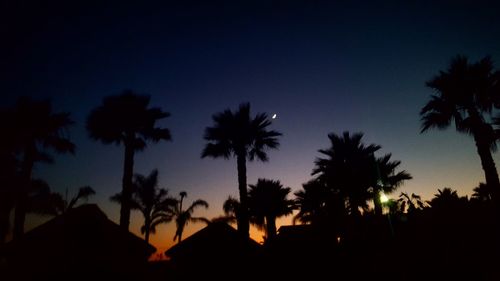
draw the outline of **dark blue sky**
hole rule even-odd
[[[7,1],[1,10],[2,54],[0,89],[6,105],[12,104],[19,95],[52,99],[56,110],[71,112],[76,124],[70,131],[78,149],[76,155],[58,157],[55,164],[36,167],[36,175],[46,179],[56,191],[90,184],[98,193],[94,198],[113,220],[118,218],[118,207],[108,203],[107,197],[120,190],[123,154],[122,147],[106,146],[88,139],[84,126],[86,116],[104,97],[128,88],[152,95],[152,105],[161,107],[173,115],[161,123],[172,130],[173,142],[153,146],[136,156],[135,172],[148,173],[154,168],[159,168],[161,184],[175,194],[186,189],[191,199],[204,198],[212,205],[205,214],[209,217],[220,214],[223,200],[230,194],[237,195],[236,161],[201,159],[203,129],[211,124],[211,114],[229,107],[235,109],[240,102],[250,101],[254,112],[278,113],[272,127],[284,133],[280,150],[269,152],[270,163],[251,163],[248,168],[248,183],[255,183],[258,177],[280,179],[285,185],[298,189],[310,176],[317,150],[328,146],[327,133],[348,130],[365,132],[365,141],[382,145],[382,153],[391,152],[414,177],[401,190],[421,194],[428,199],[440,188],[447,186],[457,189],[461,195],[468,194],[484,178],[472,140],[451,130],[419,135],[419,111],[431,93],[424,82],[446,67],[452,56],[462,53],[475,60],[490,54],[500,64],[500,25],[498,3],[482,1],[413,1],[393,1],[214,1],[171,3],[114,3],[57,1],[47,4]],[[159,246],[170,244],[172,233],[167,229],[152,240]]]

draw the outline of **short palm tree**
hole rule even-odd
[[[333,133],[328,135],[331,145],[328,149],[322,149],[318,151],[326,157],[316,159],[312,175],[318,175],[317,179],[326,184],[326,186],[347,200],[351,215],[360,215],[359,208],[368,209],[367,201],[373,198],[373,192],[370,192],[377,180],[376,167],[373,154],[381,147],[374,144],[366,145],[362,143],[363,134],[359,133],[351,134],[345,131],[341,136]]]
[[[132,209],[140,211],[144,219],[144,223],[141,227],[141,233],[145,235],[145,241],[149,243],[150,233],[156,233],[156,227],[161,224],[167,223],[173,220],[173,209],[175,206],[177,201],[168,195],[168,190],[162,188],[158,188],[158,172],[156,169],[151,172],[149,176],[145,176],[138,174],[134,175],[132,204]],[[121,202],[121,194],[117,194],[110,198],[115,202]]]
[[[382,214],[382,208],[380,198],[380,192],[383,192],[385,194],[389,194],[393,192],[398,188],[406,181],[412,179],[412,176],[407,172],[405,170],[397,172],[396,170],[402,162],[400,161],[391,161],[391,154],[387,154],[382,157],[376,159],[377,183],[373,186],[377,186],[379,190],[373,194],[375,213],[378,214]]]
[[[146,95],[140,95],[128,90],[119,95],[104,98],[102,104],[93,110],[88,117],[86,126],[91,138],[98,140],[106,144],[114,143],[118,145],[123,144],[125,149],[123,179],[122,180],[122,199],[120,213],[120,226],[128,230],[130,219],[134,157],[135,152],[143,150],[146,146],[146,141],[158,142],[161,140],[169,141],[171,137],[169,129],[156,127],[155,123],[159,120],[170,116],[170,114],[157,107],[149,108],[150,97]]]
[[[223,206],[224,215],[219,217],[215,218],[216,221],[219,221],[227,223],[233,223],[237,222],[240,215],[241,204],[240,204],[239,200],[231,196],[230,196],[224,201]]]
[[[441,190],[442,189],[438,189],[438,193],[434,195],[434,198],[427,202],[431,205],[432,208],[450,208],[456,206],[460,200],[456,190],[452,190],[451,188],[446,187]]]
[[[312,224],[317,225],[323,223],[337,215],[344,213],[344,203],[342,199],[324,184],[317,179],[313,179],[302,185],[302,189],[294,193],[295,197],[295,204],[298,209],[297,213],[292,220],[295,225],[298,221],[303,224]]]
[[[465,56],[457,56],[452,60],[448,69],[440,73],[425,84],[436,92],[430,98],[430,101],[421,109],[422,133],[431,128],[447,129],[453,121],[458,132],[467,134],[473,137],[485,176],[486,182],[496,193],[500,192],[500,184],[495,164],[492,155],[492,150],[496,149],[496,137],[488,119],[495,102],[495,95],[499,95],[494,88],[500,83],[498,72],[494,72],[492,60],[488,57],[471,64]]]
[[[16,145],[16,150],[20,159],[19,180],[18,189],[16,193],[16,202],[14,220],[14,238],[19,238],[24,232],[24,225],[26,213],[28,210],[29,193],[32,187],[32,171],[36,162],[53,162],[53,158],[48,152],[49,149],[59,153],[74,153],[75,147],[68,137],[67,128],[73,123],[68,113],[54,113],[50,101],[33,101],[27,98],[20,98],[14,108],[5,113],[9,117],[3,121],[2,128],[7,128],[8,135],[6,137],[11,138]]]
[[[247,196],[246,162],[256,159],[263,161],[267,161],[268,157],[265,151],[268,148],[274,149],[279,147],[278,137],[282,134],[273,130],[267,130],[271,123],[266,113],[258,113],[253,119],[250,115],[250,104],[246,103],[240,105],[239,110],[234,112],[228,109],[222,112],[216,114],[212,117],[214,125],[205,129],[204,139],[208,142],[205,147],[202,153],[202,158],[208,157],[229,159],[231,157],[236,157],[237,161],[239,200],[241,203],[240,215],[238,219],[238,231],[247,237],[249,236],[249,222]]]
[[[408,193],[402,192],[399,197],[400,198],[396,201],[400,204],[400,211],[403,212],[412,213],[418,210],[422,210],[425,206],[425,202],[420,198],[422,197],[413,193],[410,196]]]
[[[248,193],[249,211],[250,216],[252,216],[257,226],[266,230],[266,238],[269,240],[273,239],[276,235],[276,219],[285,216],[292,214],[294,207],[294,201],[289,199],[288,196],[291,190],[289,187],[283,187],[279,180],[259,179],[255,185],[251,185]]]
[[[61,199],[59,201],[61,202],[58,207],[58,212],[62,214],[72,209],[77,206],[78,203],[82,200],[89,200],[87,199],[91,196],[96,194],[93,188],[89,186],[83,186],[78,189],[78,193],[74,196],[68,201],[67,197],[67,193],[66,195],[66,199],[62,199],[62,195],[58,194]]]
[[[203,217],[193,217],[194,210],[199,207],[204,207],[206,210],[209,206],[205,200],[198,199],[192,202],[192,203],[187,209],[183,210],[183,198],[187,197],[187,193],[183,191],[184,192],[180,192],[180,198],[178,202],[173,210],[173,216],[176,222],[176,232],[174,238],[174,242],[176,239],[179,244],[182,240],[182,236],[186,225],[190,222],[201,222],[210,223],[210,221]]]
[[[479,201],[485,202],[489,202],[492,200],[493,196],[493,192],[489,186],[484,183],[480,183],[478,186],[473,189],[473,191],[472,198]]]

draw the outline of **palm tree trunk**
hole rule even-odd
[[[267,240],[270,241],[276,236],[277,229],[276,228],[276,218],[272,216],[266,216],[266,222]]]
[[[131,200],[132,186],[132,181],[134,161],[134,155],[133,138],[129,137],[125,144],[124,169],[123,177],[122,182],[122,197],[120,213],[120,226],[124,229],[128,231],[129,227],[130,219],[131,206],[130,202]]]
[[[0,206],[1,210],[0,211],[0,246],[3,245],[6,241],[7,234],[9,230],[10,216],[11,208],[5,204],[5,205]]]
[[[34,163],[34,157],[36,150],[35,144],[31,144],[25,151],[24,157],[21,170],[21,180],[20,189],[17,195],[17,204],[15,210],[14,217],[14,221],[13,238],[16,239],[20,238],[24,233],[24,228],[25,220],[27,209],[28,192],[31,181],[31,176]]]
[[[381,193],[377,192],[373,200],[374,204],[374,207],[375,215],[382,215],[382,205],[380,199],[380,194]]]
[[[144,227],[145,240],[148,244],[149,243],[150,233],[151,220],[149,216],[150,215],[147,215],[143,218],[145,219],[144,223],[145,229]],[[146,214],[149,214],[150,212],[150,210],[145,211],[147,212]]]
[[[237,223],[238,231],[245,237],[249,237],[249,219],[248,215],[247,190],[246,165],[246,157],[244,153],[237,153],[238,185],[240,198],[241,210],[239,210],[239,216],[237,219]]]
[[[491,143],[484,139],[481,134],[474,134],[474,138],[478,154],[479,154],[483,170],[485,174],[486,183],[493,191],[493,197],[496,202],[500,201],[500,195],[499,197],[500,189],[500,183],[496,166],[491,153],[490,146],[491,148]]]

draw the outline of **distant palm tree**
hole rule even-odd
[[[61,204],[60,202],[58,209],[60,214],[67,212],[67,211],[72,209],[77,205],[80,200],[89,200],[87,199],[91,196],[96,194],[93,188],[89,186],[83,186],[78,189],[78,193],[74,196],[68,201],[67,197],[67,193],[64,200],[62,197],[58,192],[60,199]]]
[[[417,195],[413,193],[409,196],[408,193],[402,192],[400,195],[398,200],[397,200],[401,207],[401,212],[413,213],[417,210],[421,210],[425,207],[425,203],[426,202],[422,201],[421,196]]]
[[[339,193],[339,195],[347,199],[348,206],[351,214],[356,215],[360,214],[359,208],[366,210],[368,208],[367,201],[373,198],[373,192],[369,192],[371,187],[372,189],[377,181],[376,167],[373,155],[376,151],[380,149],[380,145],[371,144],[367,146],[361,142],[363,133],[356,133],[352,135],[346,131],[341,136],[333,133],[327,135],[331,143],[330,148],[318,150],[320,153],[326,156],[326,158],[316,158],[315,166],[311,175],[318,175],[318,180],[325,183],[328,188]]]
[[[219,217],[214,220],[219,221],[221,221],[227,223],[233,223],[237,222],[240,215],[241,205],[237,198],[230,196],[224,201],[223,206],[224,215]]]
[[[448,69],[441,72],[425,84],[437,93],[432,95],[429,102],[421,109],[422,133],[430,128],[447,129],[453,121],[457,131],[463,133],[471,135],[474,139],[477,151],[485,174],[486,182],[496,193],[500,192],[500,184],[494,160],[491,152],[496,149],[496,137],[487,117],[491,112],[494,105],[495,88],[500,82],[496,73],[493,68],[493,62],[488,56],[477,62],[471,64],[465,56],[457,56],[452,60]]]
[[[193,217],[192,215],[195,209],[199,207],[204,207],[206,210],[209,206],[206,201],[199,199],[195,200],[187,209],[183,210],[183,198],[187,197],[187,193],[183,191],[184,192],[180,192],[180,199],[177,204],[173,210],[173,217],[175,218],[177,229],[174,237],[174,241],[178,241],[179,244],[182,240],[182,236],[185,226],[190,222],[201,222],[210,223],[210,221],[203,217]]]
[[[120,226],[128,230],[130,219],[134,157],[135,152],[143,150],[146,146],[146,141],[157,142],[161,140],[167,141],[171,139],[170,131],[165,128],[160,128],[155,126],[155,122],[171,115],[167,112],[162,111],[159,107],[149,108],[150,97],[146,95],[140,95],[128,90],[119,95],[107,97],[103,99],[102,105],[94,109],[88,117],[86,126],[91,138],[98,140],[106,144],[123,144],[125,148],[124,167],[121,192],[123,197],[121,204],[120,215]]]
[[[135,175],[133,184],[132,209],[140,211],[144,218],[144,223],[141,227],[141,231],[145,236],[145,241],[149,243],[150,233],[156,233],[156,227],[160,224],[171,222],[173,218],[173,209],[178,201],[168,195],[168,190],[162,188],[158,188],[158,172],[155,168],[148,177],[138,174]],[[119,193],[110,198],[112,201],[120,203],[121,201],[121,194]]]
[[[480,183],[479,186],[475,187],[473,190],[472,198],[483,202],[488,202],[492,201],[493,195],[493,191],[489,186],[484,183]]]
[[[250,188],[248,193],[249,211],[250,216],[254,217],[257,226],[266,229],[266,239],[273,239],[276,235],[276,219],[285,216],[292,214],[294,207],[294,201],[289,199],[288,196],[291,190],[289,187],[283,187],[279,180],[259,179],[255,185],[249,185]]]
[[[446,187],[442,189],[443,190],[438,189],[438,193],[434,195],[434,198],[427,202],[431,205],[432,208],[440,208],[438,209],[455,207],[458,203],[460,200],[456,190],[452,190],[451,188]]]
[[[241,104],[238,111],[232,112],[228,109],[222,112],[213,115],[214,126],[205,128],[204,139],[208,142],[205,147],[202,153],[202,158],[209,157],[217,158],[221,157],[227,159],[232,156],[237,158],[239,198],[241,204],[240,215],[238,219],[238,231],[247,237],[249,236],[249,222],[247,196],[246,160],[252,161],[256,158],[262,161],[267,161],[268,157],[265,151],[267,147],[273,149],[279,146],[278,138],[282,134],[276,131],[266,129],[272,124],[265,113],[259,113],[253,119],[250,115],[250,103]]]
[[[27,98],[20,98],[14,108],[4,114],[8,115],[8,119],[1,122],[7,122],[8,131],[10,135],[5,137],[11,138],[15,144],[20,159],[19,180],[18,189],[16,193],[16,203],[14,219],[14,238],[19,238],[24,232],[24,225],[26,213],[29,207],[28,202],[30,189],[32,186],[32,171],[36,162],[52,162],[53,158],[48,154],[47,149],[51,149],[59,153],[74,153],[75,146],[69,139],[66,129],[73,123],[70,118],[68,113],[53,113],[50,101],[33,101]]]

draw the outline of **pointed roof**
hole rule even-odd
[[[72,209],[62,215],[58,216],[26,233],[22,238],[12,241],[5,246],[2,254],[13,264],[21,265],[28,270],[56,271],[63,267],[68,268],[85,266],[97,270],[106,270],[113,271],[127,264],[146,262],[148,257],[157,250],[142,239],[123,229],[119,225],[108,219],[104,213],[95,205],[89,204]]]
[[[214,222],[184,240],[180,243],[175,245],[165,252],[165,254],[175,260],[202,258],[217,256],[230,258],[235,256],[250,255],[256,255],[261,249],[261,245],[252,239],[241,236],[234,228],[223,222]]]

